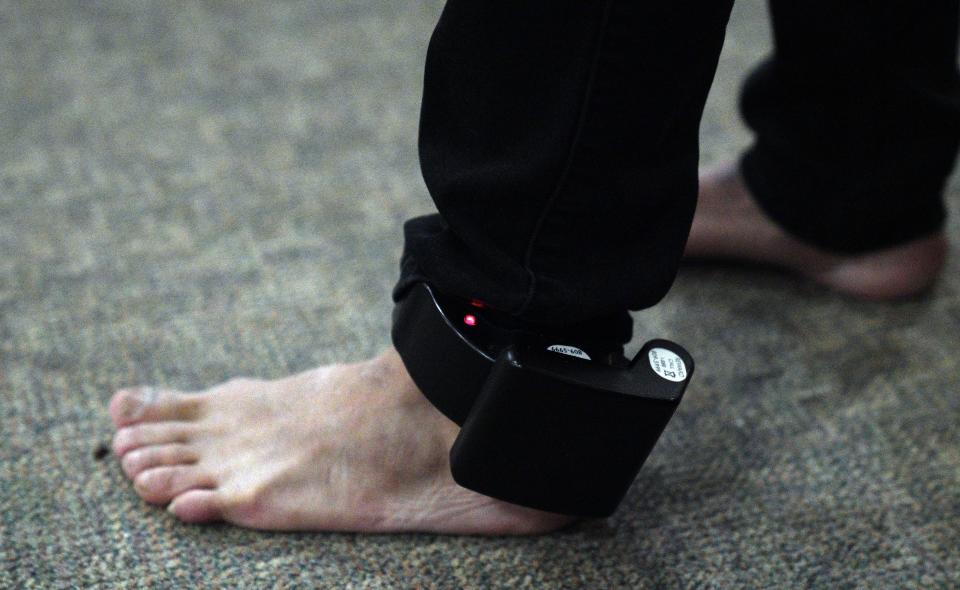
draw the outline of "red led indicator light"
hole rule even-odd
[[[485,303],[477,299],[471,299],[470,304],[472,306],[477,308],[481,308],[481,309],[486,307]]]
[[[466,325],[471,326],[471,327],[476,325],[477,323],[477,319],[474,315],[468,314],[464,316],[463,320]]]

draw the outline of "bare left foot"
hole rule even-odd
[[[323,367],[275,381],[237,379],[196,395],[142,387],[116,392],[109,406],[117,430],[112,447],[138,494],[149,503],[164,505],[177,517],[188,522],[220,520],[258,529],[377,532],[417,531],[470,534],[536,534],[551,531],[572,522],[573,518],[516,506],[459,487],[450,476],[448,451],[459,430],[427,401],[413,383],[393,348],[375,359],[361,363]]]

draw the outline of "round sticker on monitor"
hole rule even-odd
[[[648,356],[652,369],[661,377],[670,381],[677,382],[683,382],[687,377],[687,371],[683,361],[676,353],[664,348],[654,348],[649,351]]]

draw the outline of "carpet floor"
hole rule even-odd
[[[661,588],[960,588],[960,259],[955,250],[942,282],[926,297],[894,304],[856,302],[783,274],[733,267],[686,267],[663,304],[635,315],[637,346],[653,336],[674,339],[693,352],[699,368],[685,400],[617,515],[539,538],[480,538],[421,535],[273,534],[222,526],[186,526],[136,497],[112,455],[97,459],[96,449],[112,437],[105,403],[118,387],[145,382],[195,390],[235,375],[277,377],[323,363],[365,358],[388,345],[389,291],[396,276],[402,220],[432,208],[418,171],[415,146],[423,56],[441,1],[377,2],[369,0],[254,2],[0,0],[0,587]],[[748,68],[770,49],[765,8],[756,0],[738,3],[702,128],[704,163],[732,157],[750,141],[736,114],[736,91]],[[958,183],[951,183],[949,235],[960,241]]]

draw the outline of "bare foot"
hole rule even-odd
[[[143,387],[116,392],[109,410],[117,429],[112,446],[139,495],[149,503],[164,505],[179,519],[189,522],[221,520],[256,529],[379,532],[414,531],[469,534],[535,534],[551,531],[572,522],[572,518],[508,504],[461,488],[451,478],[448,453],[459,428],[431,406],[415,387],[393,348],[374,359],[361,363],[323,367],[275,381],[235,379],[197,395]]]
[[[836,255],[809,245],[787,234],[772,222],[753,201],[735,165],[728,163],[701,174],[697,209],[685,252],[687,258],[720,258],[744,260],[770,264],[796,272],[828,287],[863,299],[893,299],[917,294],[929,288],[938,277],[945,262],[948,245],[943,233],[937,233],[894,247],[858,255]]]

